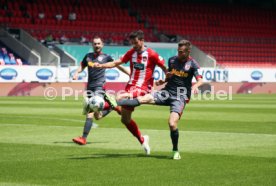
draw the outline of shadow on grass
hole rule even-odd
[[[72,157],[68,159],[76,160],[80,160],[95,159],[102,159],[107,158],[105,159],[116,158],[149,158],[162,159],[166,159],[170,160],[170,158],[169,156],[161,155],[153,155],[137,154],[92,154],[92,155],[81,157]]]
[[[75,144],[73,141],[54,141],[56,142],[52,142],[55,144]],[[96,144],[107,143],[109,142],[88,142],[85,144]],[[83,145],[78,145],[80,146],[81,146]],[[79,144],[76,144],[77,145]]]

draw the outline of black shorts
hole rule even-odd
[[[174,95],[173,95],[167,91],[163,90],[161,90],[154,93],[153,94],[154,100],[156,105],[170,106],[170,112],[175,112],[179,114],[179,116],[181,116],[185,107],[186,103],[185,97],[184,96],[180,96],[178,97]]]

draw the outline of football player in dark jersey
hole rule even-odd
[[[189,101],[192,93],[197,93],[199,87],[202,83],[202,77],[197,70],[200,68],[197,62],[190,56],[191,48],[191,43],[186,40],[181,40],[178,44],[178,55],[173,57],[169,58],[168,63],[168,72],[165,80],[160,80],[156,82],[156,85],[161,85],[166,83],[165,87],[159,91],[151,93],[132,99],[123,99],[117,101],[117,105],[135,106],[139,106],[141,104],[152,104],[159,105],[170,106],[170,113],[169,120],[170,134],[172,142],[173,148],[173,154],[172,158],[176,160],[182,159],[178,150],[178,142],[179,134],[177,125],[180,119],[185,106]],[[192,86],[192,80],[194,76],[197,82]]]

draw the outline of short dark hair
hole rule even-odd
[[[186,46],[188,49],[191,49],[191,42],[187,40],[181,40],[180,42],[179,40],[178,47]]]
[[[104,42],[102,38],[101,37],[96,35],[97,36],[94,36],[91,40],[92,44],[94,40],[95,39],[99,39],[103,42]]]
[[[138,31],[134,31],[130,33],[129,38],[129,39],[133,39],[138,38],[140,40],[144,39],[144,32],[141,30],[136,30]]]

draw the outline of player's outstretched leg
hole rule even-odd
[[[101,117],[102,118],[106,116],[110,113],[111,113],[113,109],[109,109],[101,111],[102,114]]]
[[[140,103],[138,99],[136,98],[132,98],[134,99],[122,99],[117,101],[117,104],[120,106],[129,106],[133,107],[140,106]]]
[[[142,146],[145,151],[145,152],[148,156],[150,154],[149,137],[145,135],[146,136],[142,136],[142,135],[135,121],[131,119],[131,116],[132,112],[133,111],[122,108],[122,116],[121,120],[122,122],[132,134],[132,135],[136,137]]]
[[[113,110],[115,107],[117,107],[117,102],[114,96],[110,95],[106,93],[105,92],[104,98],[108,103]]]

